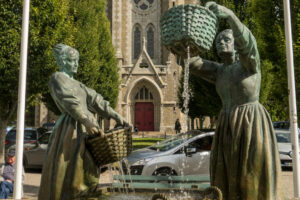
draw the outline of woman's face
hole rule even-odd
[[[232,33],[228,32],[223,32],[225,33],[220,33],[220,34],[217,39],[216,44],[217,51],[219,56],[222,56],[222,54],[233,54],[234,52],[234,39]]]
[[[76,51],[74,49],[70,49],[67,53],[66,59],[64,61],[64,71],[68,74],[72,75],[76,73],[77,73],[78,68],[78,64],[79,58],[77,55]]]

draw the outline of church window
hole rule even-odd
[[[152,27],[150,26],[147,31],[147,51],[151,59],[152,58],[153,60],[154,56],[154,32]]]
[[[136,26],[134,32],[134,59],[137,59],[140,54],[141,50],[141,32],[139,28],[139,27]]]
[[[140,9],[140,10],[144,11],[151,8],[152,7],[153,7],[154,0],[133,0],[134,3],[136,8]]]
[[[149,89],[145,88],[145,99],[148,100],[148,90]]]
[[[147,5],[144,3],[140,5],[140,9],[145,10],[148,8],[148,5]]]
[[[153,100],[153,96],[151,92],[150,93],[149,89],[144,86],[142,88],[138,90],[137,94],[135,96],[135,100]]]
[[[141,88],[140,91],[140,99],[144,99],[144,88]]]

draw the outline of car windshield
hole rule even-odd
[[[276,133],[276,138],[278,143],[291,143],[291,140],[290,133]]]
[[[158,143],[154,145],[149,147],[149,149],[155,150],[158,151],[163,151],[161,152],[167,151],[183,143],[189,139],[190,138],[195,136],[195,134],[182,134],[166,140],[159,142]]]
[[[36,131],[34,130],[24,130],[24,140],[36,140],[37,134],[36,136]],[[6,140],[16,140],[16,130],[13,130],[9,131],[6,137]]]

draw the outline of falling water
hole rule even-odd
[[[184,80],[184,83],[182,97],[184,98],[183,109],[184,107],[185,121],[187,129],[188,130],[189,123],[188,119],[189,107],[188,109],[189,100],[190,98],[188,85],[189,81],[189,73],[190,55],[190,48],[188,45],[187,50],[187,58],[185,62]]]
[[[108,168],[110,175],[111,179],[111,183],[113,183],[113,178],[114,172],[113,174],[112,164],[110,164],[109,163]],[[113,193],[114,195],[115,193],[115,191],[113,185],[111,184],[110,188]],[[120,193],[120,189],[118,186],[119,191]]]
[[[183,106],[184,110],[186,127],[186,131],[188,131],[189,124],[188,117],[189,108],[188,107],[190,97],[189,93],[189,89],[188,85],[189,81],[189,73],[190,55],[190,48],[191,47],[187,46],[187,59],[185,60],[184,81],[182,97],[184,98]],[[185,164],[185,159],[181,161],[181,165],[182,169],[181,170],[180,175],[183,179],[184,173]],[[184,194],[184,190],[183,186],[180,186],[180,191],[182,195],[180,197],[181,200],[183,196],[187,196],[185,195]]]
[[[124,163],[126,168],[127,174],[129,175],[129,179],[132,186],[133,185],[133,181],[132,180],[130,167],[127,159],[125,158],[123,158],[122,161],[122,163]],[[135,196],[135,191],[134,187],[131,187],[133,193]]]
[[[125,176],[125,174],[122,167],[122,162],[120,161],[118,161],[119,169],[120,174],[122,178],[122,182],[126,193],[128,195],[129,188],[128,187],[126,183]]]

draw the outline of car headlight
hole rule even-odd
[[[139,160],[132,164],[132,166],[137,165],[144,165],[148,162],[152,160],[154,158],[145,158],[140,160]]]

